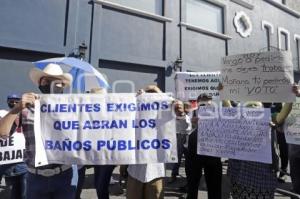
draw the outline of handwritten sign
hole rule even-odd
[[[97,94],[71,95],[41,95],[40,100],[36,102],[35,111],[35,126],[36,148],[37,153],[36,158],[36,166],[41,166],[45,164],[57,163],[62,164],[80,164],[85,165],[89,164],[93,165],[98,164],[139,164],[165,162],[177,162],[176,135],[175,122],[176,118],[172,111],[171,106],[173,98],[166,94],[154,94],[146,93],[136,97],[136,94],[107,94],[103,95]]]
[[[255,53],[236,55],[224,57],[222,61],[221,80],[224,88],[220,93],[220,99],[228,99],[236,101],[248,101],[279,102],[291,102],[295,101],[295,96],[291,90],[293,82],[294,84],[292,59],[290,52],[282,51],[278,51],[272,52]]]
[[[287,143],[292,144],[300,145],[300,99],[298,98],[297,98],[295,103],[293,103],[292,111],[291,112],[288,117],[285,121],[285,127],[287,127],[284,132]]]
[[[199,95],[199,94],[204,93],[208,94],[215,98],[219,97],[218,85],[219,85],[220,72],[219,71],[217,72],[177,72],[176,75],[175,79],[176,87],[176,95],[178,99],[185,101],[192,100],[196,100]]]
[[[200,107],[198,114],[198,138],[197,153],[201,155],[206,155],[218,157],[223,157],[242,160],[254,161],[266,163],[272,163],[271,148],[271,140],[269,123],[271,118],[270,113],[270,109],[266,109],[232,108],[221,108],[221,109],[209,107]]]

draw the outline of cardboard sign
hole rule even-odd
[[[226,108],[200,107],[198,114],[198,143],[197,150],[198,154],[203,155],[236,159],[268,163],[272,163],[270,127],[269,124],[271,118],[270,109],[238,108]]]
[[[196,100],[199,95],[203,93],[210,95],[215,99],[219,97],[218,84],[219,86],[220,72],[218,71],[216,72],[178,72],[177,71],[175,80],[176,86],[176,95],[178,99],[185,101],[192,100]]]
[[[278,51],[272,52],[255,53],[236,55],[224,57],[222,61],[221,77],[221,81],[224,87],[224,89],[220,91],[220,98],[236,101],[251,101],[274,102],[291,102],[295,101],[295,96],[292,92],[292,84],[294,83],[292,58],[290,52],[282,51]]]

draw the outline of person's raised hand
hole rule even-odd
[[[35,100],[38,99],[38,95],[34,93],[24,93],[22,96],[22,97],[20,101],[14,108],[15,111],[19,112],[23,110],[24,108],[33,107],[34,107]]]
[[[221,83],[219,83],[217,89],[219,91],[223,90],[224,88],[223,84]]]
[[[138,96],[146,92],[142,89],[139,89],[136,94],[136,96]]]
[[[183,116],[184,116],[184,105],[182,101],[176,99],[176,101],[175,99],[172,103],[172,107],[173,105],[176,116],[180,117]]]

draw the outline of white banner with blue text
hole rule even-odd
[[[176,117],[172,110],[172,105],[173,99],[170,94],[160,93],[145,93],[138,96],[133,93],[124,93],[118,94],[113,93],[109,94],[83,94],[61,95],[41,95],[35,106],[35,130],[36,152],[35,165],[39,166],[56,163],[63,164],[98,165],[111,164],[135,164],[177,162],[176,129],[175,125]]]
[[[198,138],[197,153],[201,155],[205,155],[219,157],[260,162],[267,163],[272,163],[271,146],[271,135],[269,123],[270,123],[271,117],[270,109],[256,108],[224,108],[204,107],[200,107],[198,113]]]

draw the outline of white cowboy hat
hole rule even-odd
[[[58,64],[50,63],[42,70],[41,70],[37,68],[32,68],[30,71],[29,76],[33,83],[37,85],[39,85],[40,79],[43,77],[53,77],[62,80],[66,87],[71,85],[73,79],[72,75],[68,73],[64,73],[60,66]]]

